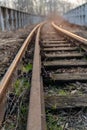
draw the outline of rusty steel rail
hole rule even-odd
[[[58,31],[59,31],[67,36],[68,36],[73,39],[78,41],[79,43],[77,44],[87,46],[87,39],[84,38],[70,32],[62,28],[61,28],[55,24],[53,23],[55,22],[52,22],[52,26]],[[86,50],[83,46],[81,47],[85,50]]]
[[[46,130],[45,115],[45,109],[43,103],[44,105],[43,90],[43,85],[41,75],[41,63],[40,52],[40,48],[39,43],[40,33],[41,27],[39,27],[36,37],[35,46],[34,56],[33,65],[32,79],[31,84],[30,100],[29,105],[29,112],[27,124],[27,130]]]
[[[2,79],[0,83],[0,125],[1,125],[3,118],[5,110],[6,99],[6,95],[7,91],[8,90],[11,83],[11,80],[13,76],[13,72],[14,73],[16,69],[18,64],[20,61],[28,46],[30,42],[36,31],[40,25],[39,23],[31,32],[25,41],[17,54],[14,59],[7,71]]]
[[[24,53],[32,38],[35,32],[40,25],[41,24],[38,25],[32,30],[30,34],[27,38],[22,46],[14,59],[12,63],[8,69],[6,73],[0,83],[0,103],[2,102],[3,96],[5,95],[7,88],[8,90],[8,85],[10,81],[14,71],[15,71],[16,68],[18,63],[19,63],[20,60]]]

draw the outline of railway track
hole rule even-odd
[[[80,130],[84,129],[85,130],[87,129],[86,124],[87,119],[86,112],[86,108],[87,104],[86,100],[87,96],[86,94],[87,80],[87,65],[86,54],[85,49],[86,51],[87,40],[86,40],[58,27],[53,23],[52,22],[52,26],[48,27],[50,28],[49,32],[44,34],[47,31],[43,31],[42,36],[41,42],[42,66],[42,71],[44,88],[45,98],[45,102],[46,116],[47,126],[49,130],[72,130]]]
[[[18,119],[15,118],[18,114],[19,117],[18,112],[19,114],[17,106],[20,99],[22,99],[22,97],[27,94],[29,96],[29,92],[27,93],[27,92],[30,86],[30,82],[32,67],[32,62],[34,50],[35,38],[36,33],[35,35],[37,28],[41,25],[37,25],[31,32],[25,41],[17,54],[14,59],[7,71],[3,77],[0,83],[0,130],[3,124],[4,126],[4,122],[7,122],[5,128],[8,129],[12,129],[7,124],[12,125],[10,124],[15,125],[14,129],[19,126],[17,126],[13,123],[14,121],[8,123],[9,117],[10,116],[12,115],[13,117],[13,112],[16,114],[14,118],[17,120]],[[17,109],[17,113],[16,113],[15,112],[16,108]],[[12,111],[12,112],[9,113],[9,111]],[[26,101],[25,99],[24,103]],[[17,123],[19,121],[15,122]],[[27,98],[29,98],[28,96]],[[18,106],[20,107],[20,105]],[[3,118],[4,116],[4,120]]]
[[[27,125],[27,130],[47,130],[45,129],[52,130],[86,130],[87,128],[87,74],[87,55],[86,51],[87,45],[87,40],[62,29],[54,24],[55,23],[45,23],[42,28],[42,24],[37,26],[30,34],[17,55],[12,64],[3,78],[0,84],[0,100],[2,110],[3,108],[3,101],[7,92],[9,84],[10,86],[10,81],[17,65],[21,58],[26,62],[26,58],[28,59],[29,55],[27,56],[25,55],[29,44],[35,33],[37,29],[37,31],[36,35],[34,37],[34,43],[33,52],[32,56],[34,53],[33,64],[32,75],[31,84],[31,89],[29,99],[29,109]],[[27,79],[31,77],[31,76],[29,77],[25,75],[22,75]]]

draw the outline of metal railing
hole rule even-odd
[[[0,9],[0,26],[2,31],[7,30],[16,30],[16,29],[24,27],[26,25],[32,24],[36,24],[44,20],[44,16],[42,16],[31,14],[21,11],[5,7],[1,6]]]
[[[68,20],[69,22],[79,25],[87,26],[87,3],[86,3],[82,5],[77,7],[77,8],[71,10],[65,14],[64,13],[64,18]]]

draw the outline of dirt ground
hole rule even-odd
[[[35,25],[30,25],[32,26],[28,26],[24,28],[16,30],[17,31],[6,31],[4,32],[0,31],[0,79],[2,78],[4,74],[7,70],[7,69],[13,60],[18,51],[25,40],[30,32],[33,28]]]

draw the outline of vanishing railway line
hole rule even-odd
[[[29,52],[28,48],[29,44],[33,38],[34,35],[34,43],[32,56],[34,54],[32,58],[33,62],[32,76],[31,83],[31,87],[29,99],[29,111],[27,125],[27,130],[47,130],[45,129],[52,130],[86,130],[87,128],[87,51],[86,53],[87,45],[87,40],[62,29],[54,24],[55,23],[44,23],[46,24],[41,24],[36,27],[35,28],[28,37],[23,45],[19,51],[13,62],[5,75],[2,80],[0,84],[0,102],[2,110],[3,108],[3,103],[2,103],[4,99],[8,89],[8,86],[12,86],[10,85],[10,81],[15,70],[18,71],[17,68],[18,62],[19,64],[19,68],[20,66],[19,60],[21,62],[20,58],[21,59],[26,62],[26,58],[27,57],[28,61],[27,62],[29,62],[29,54],[26,56],[26,52],[28,53]],[[31,77],[26,77],[26,73],[24,78],[29,78]]]

